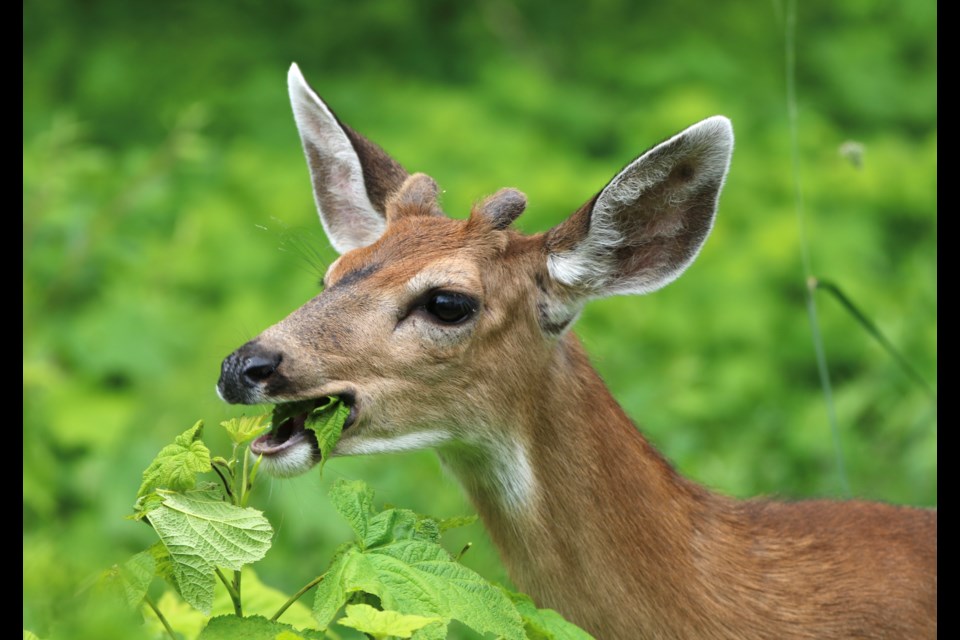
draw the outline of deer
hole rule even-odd
[[[289,92],[322,226],[339,257],[326,270],[321,293],[225,358],[217,390],[227,403],[289,403],[339,397],[351,409],[333,457],[433,448],[474,504],[515,584],[541,607],[553,608],[597,638],[760,638],[933,638],[937,631],[937,510],[862,501],[729,499],[682,476],[646,439],[607,389],[571,328],[587,301],[605,296],[650,293],[672,282],[693,262],[712,228],[733,150],[732,124],[723,116],[709,117],[650,149],[631,162],[565,220],[546,232],[524,235],[512,226],[528,202],[523,192],[506,187],[476,203],[465,220],[447,217],[440,207],[438,183],[424,173],[411,174],[381,148],[342,122],[309,86],[295,63],[288,73]],[[302,427],[305,414],[252,443],[264,470],[280,478],[304,473],[320,460],[314,436]]]

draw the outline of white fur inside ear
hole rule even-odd
[[[562,284],[573,287],[581,287],[589,289],[598,289],[603,286],[612,267],[612,249],[621,243],[621,234],[603,222],[603,216],[594,216],[591,221],[590,234],[572,250],[548,255],[547,263],[551,278]]]
[[[705,184],[716,184],[713,203],[714,207],[728,169],[733,145],[732,125],[726,117],[714,116],[692,126],[642,155],[616,175],[598,196],[591,213],[589,230],[585,238],[570,250],[549,255],[546,263],[551,277],[561,284],[590,291],[592,295],[608,295],[620,293],[649,293],[673,281],[693,262],[712,224],[712,216],[699,243],[679,259],[666,260],[636,274],[624,276],[617,263],[619,250],[628,246],[635,251],[641,251],[658,239],[675,237],[683,231],[687,222],[683,215],[627,218],[621,212],[632,207],[651,190],[668,180],[673,170],[689,158],[696,163],[695,172],[687,183],[675,186],[661,202],[683,211],[685,199],[699,193]]]
[[[371,244],[382,235],[386,226],[385,218],[375,210],[368,196],[360,161],[349,139],[331,111],[308,85],[295,62],[288,72],[288,87],[295,119],[307,158],[314,190],[314,197],[324,229],[334,248],[341,254],[356,248]]]

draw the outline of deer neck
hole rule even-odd
[[[666,460],[647,442],[614,399],[588,361],[578,341],[571,333],[558,345],[549,374],[525,391],[533,395],[516,412],[516,421],[507,428],[514,438],[491,446],[460,446],[440,451],[442,459],[463,484],[486,525],[517,587],[533,596],[539,606],[557,609],[595,634],[601,628],[612,637],[630,637],[630,630],[608,628],[623,614],[613,615],[616,608],[659,608],[658,620],[666,601],[681,607],[696,605],[684,595],[682,585],[689,584],[691,550],[707,539],[702,535],[705,519],[723,500],[677,474]]]

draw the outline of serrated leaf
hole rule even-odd
[[[429,624],[443,620],[437,617],[428,617],[399,613],[395,611],[382,611],[365,604],[346,606],[346,616],[339,620],[338,624],[349,627],[373,636],[378,639],[393,636],[404,638],[410,638],[414,632]]]
[[[382,511],[369,518],[365,535],[362,541],[362,547],[367,549],[400,540],[415,539],[438,542],[440,538],[440,530],[436,521],[431,518],[418,514],[411,510],[394,508]]]
[[[404,540],[361,552],[358,548],[349,549],[327,573],[331,583],[317,593],[314,610],[320,626],[326,626],[351,593],[362,591],[379,597],[384,609],[412,615],[458,620],[480,633],[492,633],[510,640],[522,640],[524,636],[521,619],[505,594],[471,570],[454,562],[446,551],[435,543],[419,540]]]
[[[360,547],[364,549],[382,545],[398,540],[415,539],[438,542],[440,537],[440,527],[436,520],[407,509],[391,508],[377,513],[373,505],[374,491],[362,481],[350,481],[340,480],[331,487],[329,495],[335,508],[347,521],[356,534]]]
[[[179,594],[179,589],[176,583],[175,577],[173,573],[173,562],[169,553],[163,543],[158,541],[146,550],[151,554],[154,561],[155,571],[155,575],[169,582]]]
[[[524,627],[529,640],[593,640],[592,636],[585,631],[565,619],[557,612],[551,609],[538,609],[530,597],[524,594],[514,593],[504,589],[505,593],[516,607],[524,623]]]
[[[164,488],[177,491],[189,490],[195,486],[197,474],[211,470],[210,451],[201,440],[203,421],[198,421],[195,425],[178,436],[173,443],[163,448],[143,473],[143,481],[137,494],[139,499],[157,488]]]
[[[156,563],[153,555],[149,549],[135,555],[120,567],[120,573],[124,594],[128,604],[132,608],[137,608],[146,594],[148,588],[156,574]]]
[[[331,398],[329,402],[312,410],[304,423],[304,427],[314,432],[321,455],[320,465],[321,469],[328,459],[330,454],[342,435],[342,431],[350,412],[350,408],[338,398]]]
[[[447,632],[448,622],[442,621],[427,625],[414,633],[411,640],[447,640]]]
[[[261,559],[270,547],[273,531],[265,517],[255,509],[238,507],[222,501],[218,493],[211,491],[197,491],[185,493],[158,490],[157,494],[163,498],[162,505],[148,513],[147,517],[170,556],[175,582],[183,598],[199,610],[209,613],[213,600],[213,590],[216,567],[238,570],[244,565]]]
[[[471,570],[456,563],[438,543],[439,527],[435,520],[404,509],[390,509],[374,515],[373,491],[362,482],[349,482],[341,480],[332,487],[330,497],[337,510],[347,519],[357,536],[359,546],[347,549],[333,564],[317,591],[314,604],[315,617],[322,627],[327,627],[337,611],[354,593],[365,592],[379,597],[384,609],[414,615],[459,620],[481,633],[493,633],[512,640],[524,638],[521,619],[505,594]],[[435,636],[436,630],[431,623],[430,629],[424,628],[424,638]]]
[[[352,528],[361,544],[366,538],[370,519],[374,514],[373,501],[374,493],[372,489],[361,481],[354,481],[338,480],[330,489],[329,496],[334,507]]]
[[[134,556],[122,565],[115,565],[82,584],[80,589],[82,593],[93,587],[97,592],[108,594],[112,601],[119,603],[125,603],[132,610],[137,610],[146,593],[148,587],[155,575],[155,563],[151,553],[147,550]]]
[[[312,614],[320,629],[326,629],[331,624],[336,614],[352,596],[358,592],[370,592],[377,584],[376,574],[364,560],[359,548],[353,544],[343,545],[335,556],[323,579],[316,588]]]
[[[231,440],[237,445],[241,445],[254,439],[266,431],[270,428],[270,414],[265,414],[256,416],[243,416],[220,422],[220,424],[227,432]]]
[[[162,505],[162,499],[156,493],[152,492],[148,494],[140,497],[136,501],[134,507],[135,513],[127,517],[134,520],[139,520],[144,518],[148,512]]]
[[[406,589],[398,582],[411,577],[408,567],[416,573],[415,588],[423,590],[429,588],[437,591],[445,601],[445,608],[438,613],[459,620],[480,633],[493,633],[508,638],[524,638],[520,618],[511,602],[499,589],[468,568],[455,562],[443,548],[436,544],[417,540],[408,540],[381,547],[366,554],[374,565],[382,581],[399,589]]]
[[[261,616],[246,616],[242,618],[232,615],[225,615],[212,618],[200,634],[198,640],[276,640],[280,638],[298,638],[302,640],[320,640],[324,639],[324,634],[311,630],[298,630],[289,625],[271,621]],[[289,634],[284,636],[280,634]]]

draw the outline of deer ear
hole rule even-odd
[[[386,229],[386,203],[390,195],[401,187],[408,174],[400,165],[378,146],[340,122],[332,111],[307,84],[297,65],[293,63],[288,74],[288,86],[295,119],[303,145],[312,181],[314,197],[324,229],[334,248],[341,253],[374,243]]]
[[[603,190],[547,235],[547,266],[552,279],[575,298],[583,299],[616,294],[651,292],[672,282],[692,263],[712,228],[719,194],[728,169],[733,145],[732,127],[727,117],[715,116],[699,123],[651,149],[631,163],[610,181]]]

